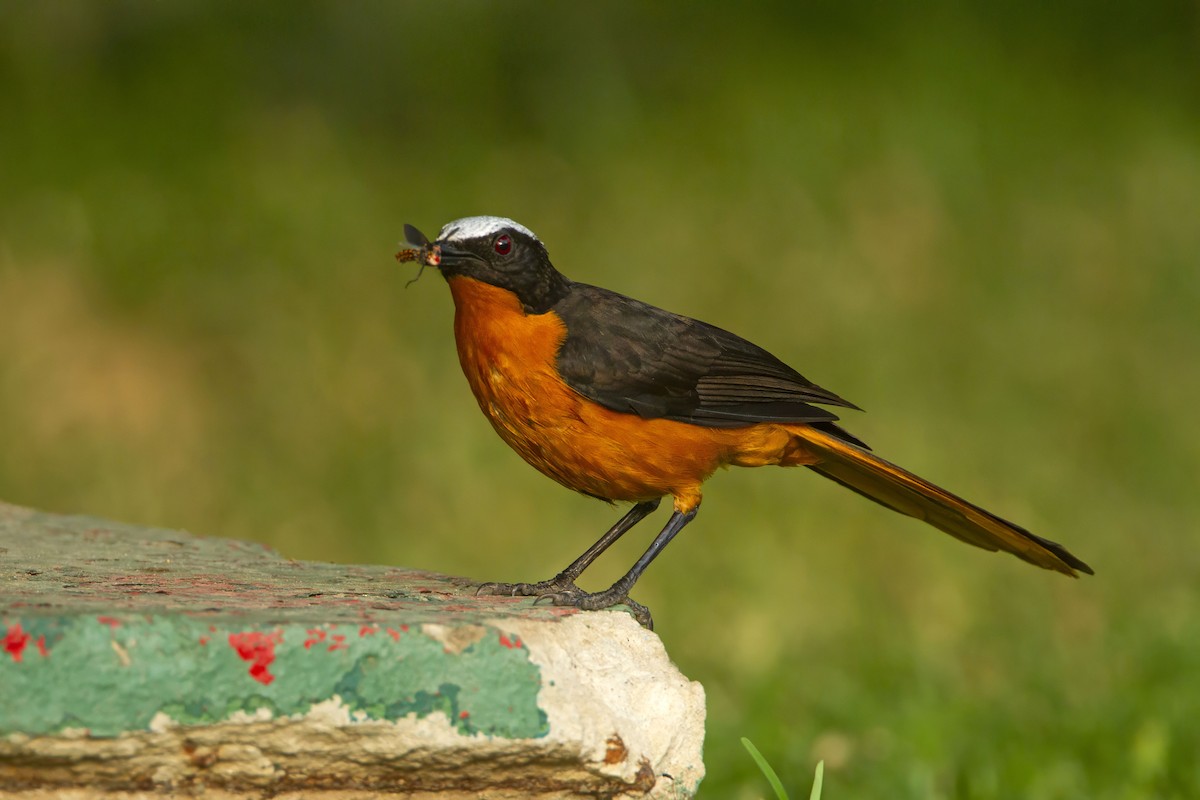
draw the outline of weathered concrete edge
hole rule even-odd
[[[160,712],[147,731],[129,731],[112,738],[95,738],[80,730],[37,736],[14,733],[0,740],[0,758],[10,787],[87,786],[115,791],[182,789],[201,786],[240,794],[332,791],[351,786],[360,791],[477,791],[497,789],[497,767],[503,765],[503,783],[527,797],[631,792],[653,798],[691,797],[704,775],[702,760],[704,693],[700,684],[687,680],[671,663],[660,640],[623,614],[582,614],[555,623],[498,618],[493,627],[518,636],[531,661],[542,671],[538,704],[549,719],[548,734],[535,738],[501,738],[479,733],[465,735],[463,727],[440,710],[393,720],[366,719],[336,695],[301,714],[276,715],[266,708],[234,712],[229,718],[206,725],[182,725]],[[452,650],[484,636],[493,625],[460,627],[426,624],[422,632]],[[671,726],[647,727],[645,719],[673,719]]]
[[[529,647],[529,659],[541,668],[543,681],[538,701],[548,717],[552,738],[591,743],[591,752],[585,753],[587,763],[603,764],[601,771],[623,781],[644,780],[645,769],[650,768],[656,782],[648,797],[692,797],[704,776],[703,747],[706,700],[702,685],[685,677],[671,661],[661,640],[624,613],[582,614],[551,624],[529,621],[506,621]],[[647,727],[645,718],[674,720],[668,729]],[[599,726],[612,724],[611,732]]]

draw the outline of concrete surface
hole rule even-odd
[[[0,504],[0,797],[124,798],[203,793],[205,797],[586,797],[691,797],[703,776],[704,690],[678,673],[655,634],[642,629],[625,611],[577,612],[515,598],[475,597],[467,580],[406,569],[290,561],[260,545],[76,516],[58,516]]]

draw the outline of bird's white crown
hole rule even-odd
[[[510,219],[496,216],[475,216],[463,218],[447,223],[441,230],[437,237],[437,241],[464,241],[472,239],[488,237],[499,232],[504,229],[511,229],[522,233],[537,241],[541,242],[534,233],[524,226]]]

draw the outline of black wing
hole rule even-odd
[[[839,417],[813,403],[851,408],[858,407],[812,382],[762,348],[728,331],[594,286],[573,284],[570,292],[552,308],[567,324],[568,334],[558,354],[558,370],[568,385],[584,396],[612,410],[652,418],[663,418],[710,427],[733,427],[762,422],[809,423],[861,446],[866,446],[831,423]]]

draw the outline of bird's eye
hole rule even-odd
[[[493,244],[494,250],[498,255],[505,256],[511,252],[512,248],[512,240],[510,236],[506,234],[502,234],[495,239]]]

